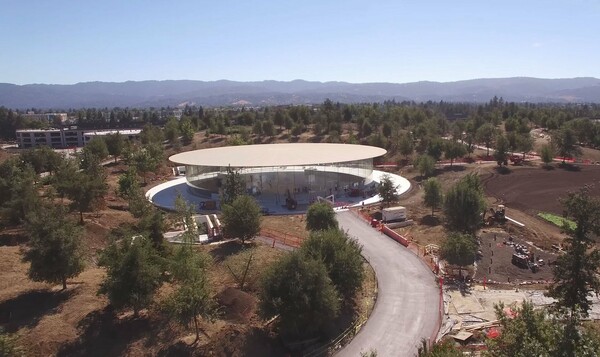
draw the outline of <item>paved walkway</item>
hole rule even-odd
[[[428,339],[433,335],[437,325],[440,293],[434,276],[426,265],[413,253],[391,239],[379,233],[349,211],[337,212],[337,218],[342,229],[358,240],[363,247],[362,253],[376,272],[378,285],[378,293],[376,305],[368,321],[350,343],[336,355],[359,357],[361,352],[376,351],[378,356],[415,356],[422,338]]]

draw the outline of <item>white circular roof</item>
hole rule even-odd
[[[299,166],[306,165],[327,164],[367,159],[384,155],[388,151],[377,147],[360,145],[320,143],[287,143],[285,144],[268,144],[233,146],[204,149],[180,153],[172,156],[168,159],[175,163],[186,165],[211,166],[254,167],[283,166]]]

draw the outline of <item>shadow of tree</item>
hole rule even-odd
[[[90,313],[80,321],[77,327],[81,332],[78,339],[70,343],[63,345],[58,351],[57,356],[111,356],[122,355],[130,343],[148,335],[149,339],[145,345],[151,345],[155,343],[158,338],[158,334],[152,332],[158,330],[159,327],[154,324],[147,318],[125,318],[120,320],[116,317],[112,308],[109,306],[101,310],[96,310]]]
[[[505,166],[497,166],[493,169],[499,174],[504,175],[510,174],[512,171],[509,167]]]
[[[419,223],[422,225],[432,226],[436,226],[442,223],[441,222],[440,217],[436,216],[427,215],[423,217],[422,218]]]
[[[243,244],[238,240],[233,240],[219,245],[214,249],[209,252],[216,263],[224,261],[228,257],[236,254],[240,252],[245,249],[252,247],[253,243],[249,243]]]
[[[559,168],[560,168],[566,171],[571,171],[576,172],[581,171],[581,170],[580,166],[568,163],[561,163],[560,165],[559,163]]]
[[[451,166],[446,166],[441,170],[439,171],[444,172],[450,171],[453,172],[459,172],[467,170],[465,169],[467,168],[463,165],[455,165]]]
[[[66,291],[35,290],[27,292],[16,297],[0,303],[0,324],[4,325],[5,330],[10,333],[14,332],[23,327],[34,327],[44,316],[56,313],[61,305],[73,295],[76,289],[71,289]]]
[[[0,234],[0,246],[17,246],[26,243],[28,239],[26,235],[24,234]]]

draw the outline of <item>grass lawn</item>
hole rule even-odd
[[[538,216],[551,223],[557,226],[562,228],[563,226],[563,222],[566,222],[570,229],[574,230],[577,226],[576,223],[570,220],[563,218],[563,217],[546,212],[539,212]]]

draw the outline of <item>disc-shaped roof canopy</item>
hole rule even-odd
[[[307,165],[328,164],[368,159],[384,155],[387,151],[377,147],[347,144],[311,143],[289,143],[285,144],[267,144],[232,146],[195,150],[174,155],[168,159],[172,162],[185,165],[212,166],[253,167],[284,166],[300,166]]]

